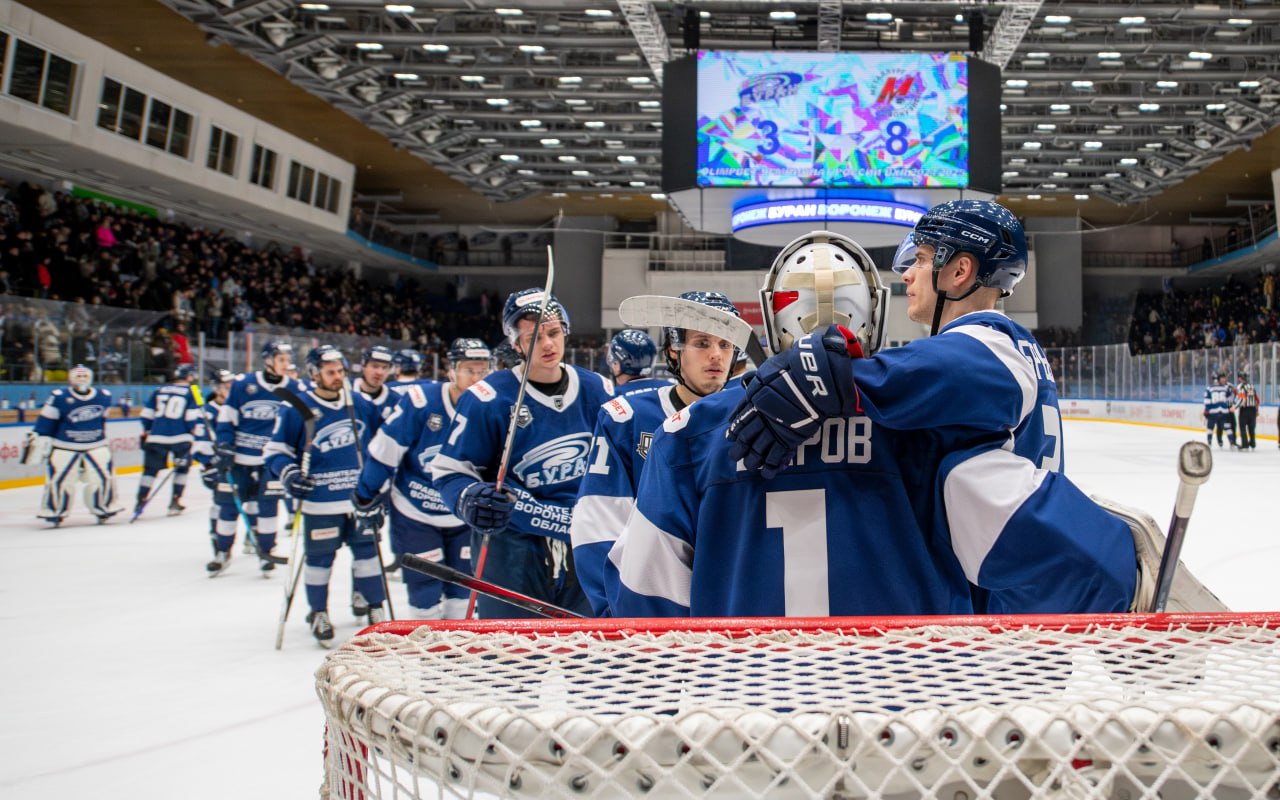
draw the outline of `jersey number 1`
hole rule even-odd
[[[765,493],[766,527],[782,529],[783,543],[784,612],[786,616],[829,616],[827,530],[825,488]]]

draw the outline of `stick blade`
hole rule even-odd
[[[623,323],[632,327],[670,327],[687,329],[709,334],[729,341],[745,352],[756,365],[762,364],[765,358],[762,348],[751,325],[739,317],[725,311],[700,303],[680,298],[656,295],[638,295],[623,300],[618,310]]]

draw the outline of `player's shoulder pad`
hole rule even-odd
[[[617,396],[604,403],[601,407],[616,422],[621,423],[625,422],[634,417],[635,413],[634,409],[625,397]]]
[[[426,407],[427,401],[427,397],[425,392],[420,384],[411,384],[406,387],[404,394],[408,396],[412,405],[418,408]]]
[[[495,389],[485,380],[481,380],[470,387],[467,391],[483,402],[492,402],[497,396]]]
[[[663,430],[669,433],[674,433],[683,429],[687,426],[692,417],[693,406],[686,406],[673,414],[664,421],[663,426]]]

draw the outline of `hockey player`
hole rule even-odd
[[[57,527],[69,512],[73,492],[78,482],[85,482],[85,502],[100,524],[124,509],[117,506],[112,456],[106,435],[106,416],[112,404],[111,392],[93,387],[93,371],[79,363],[68,372],[69,389],[53,389],[26,441],[24,463],[46,461],[47,478],[38,516]]]
[[[1260,399],[1256,389],[1250,381],[1247,373],[1241,372],[1237,376],[1236,394],[1234,406],[1238,409],[1240,444],[1241,449],[1256,449],[1256,426],[1257,416]]]
[[[376,531],[356,530],[351,499],[359,475],[357,449],[367,444],[358,431],[353,431],[351,412],[343,401],[344,380],[350,366],[338,348],[324,344],[307,353],[306,366],[313,387],[298,396],[318,413],[312,442],[306,442],[303,421],[293,407],[283,403],[272,437],[265,450],[266,469],[300,504],[305,563],[304,580],[310,613],[306,616],[314,637],[323,644],[335,637],[328,611],[328,584],[336,552],[344,543],[352,550],[354,589],[369,601],[368,622],[385,621],[384,592],[376,541]],[[368,429],[377,410],[358,392],[352,398],[357,424]],[[301,468],[302,454],[310,452],[309,470],[304,474]]]
[[[493,347],[492,350],[494,362],[494,368],[498,370],[507,369],[511,369],[519,365],[523,360],[520,354],[508,341],[504,340]]]
[[[232,487],[227,475],[219,472],[212,464],[214,454],[212,428],[221,408],[225,403],[235,375],[225,369],[209,369],[209,380],[204,407],[199,409],[200,417],[192,450],[194,460],[202,466],[201,481],[212,494],[210,510],[210,538],[213,550],[213,559],[205,565],[211,574],[222,570],[229,560],[238,524],[238,510]]]
[[[191,362],[177,365],[172,383],[153,391],[139,417],[142,425],[143,473],[138,486],[134,514],[136,519],[149,498],[159,472],[172,462],[173,486],[168,512],[171,516],[181,513],[185,508],[180,501],[185,489],[192,458],[192,448],[197,428],[201,421],[201,410],[196,406],[190,387],[195,374],[195,367]]]
[[[281,484],[263,471],[263,449],[271,439],[280,403],[271,392],[278,387],[285,387],[299,394],[306,390],[301,382],[287,378],[285,372],[293,357],[293,348],[288,342],[272,340],[262,347],[263,369],[235,377],[225,403],[220,409],[215,428],[216,454],[214,466],[221,473],[227,475],[240,499],[242,507],[253,529],[259,549],[260,568],[264,572],[273,571],[275,563],[285,563],[285,559],[272,553],[279,525],[278,514],[282,490]]]
[[[634,329],[626,329],[614,335],[607,348],[605,361],[614,385],[616,394],[622,391],[621,387],[625,384],[627,392],[644,390],[661,386],[671,386],[671,381],[651,378],[657,355],[657,348],[652,338],[645,331]]]
[[[386,384],[395,391],[402,394],[409,386],[427,382],[421,377],[424,361],[422,354],[416,350],[407,348],[397,351],[394,355],[394,379]]]
[[[976,611],[995,613],[1125,611],[1138,602],[1139,574],[1134,540],[1126,525],[1097,506],[1062,474],[1062,436],[1054,378],[1040,346],[1029,332],[993,308],[1026,273],[1027,251],[1022,226],[1010,211],[992,202],[967,200],[944,203],[924,214],[899,252],[894,268],[905,276],[910,320],[931,325],[938,334],[862,359],[851,359],[845,350],[815,347],[777,352],[747,385],[747,397],[736,413],[728,435],[738,443],[730,454],[770,475],[795,458],[802,443],[826,431],[827,420],[856,408],[885,429],[919,433],[917,464],[930,464],[929,491],[915,500],[919,509],[931,512],[933,533],[948,540],[975,592]],[[794,285],[770,285],[761,294],[772,313],[765,318],[771,345],[799,339],[798,320],[786,310]],[[823,382],[810,379],[821,370],[844,378],[852,372],[856,395],[822,395]],[[856,480],[847,491],[860,492]]]
[[[634,504],[641,473],[653,436],[667,418],[704,396],[719,391],[724,385],[736,357],[733,343],[704,332],[668,327],[663,332],[663,351],[668,368],[678,383],[650,380],[626,382],[599,411],[594,430],[591,465],[581,483],[570,529],[578,578],[596,616],[609,615],[606,584],[614,579],[609,573],[608,553],[623,529]],[[722,293],[693,291],[680,295],[681,299],[697,302],[738,315],[736,307]],[[610,350],[611,359],[622,361],[612,354],[620,336],[640,331],[624,331],[616,336]]]
[[[450,436],[432,465],[433,483],[452,512],[473,528],[472,551],[477,567],[486,552],[482,578],[587,615],[591,610],[574,575],[569,544],[569,523],[580,480],[587,469],[592,430],[599,407],[611,396],[611,386],[602,375],[561,363],[570,323],[566,310],[554,296],[545,296],[541,289],[525,289],[509,295],[502,313],[504,333],[526,360],[522,366],[496,373],[471,387],[459,402]],[[485,618],[531,616],[526,612],[488,598],[479,599],[479,615]],[[517,420],[507,472],[501,492],[494,486],[512,413]],[[528,369],[527,393],[517,413],[515,403],[521,376]],[[547,308],[535,342],[532,337],[544,303]]]
[[[1231,408],[1234,397],[1233,387],[1228,383],[1226,372],[1219,372],[1215,377],[1215,382],[1206,387],[1203,400],[1204,406],[1202,414],[1205,420],[1207,428],[1206,442],[1212,446],[1215,433],[1219,447],[1223,447],[1223,432],[1226,428],[1231,449],[1237,449],[1234,420]]]
[[[448,351],[448,381],[407,386],[396,408],[374,436],[354,498],[358,524],[378,531],[386,511],[386,486],[390,484],[390,542],[397,561],[404,553],[412,553],[468,573],[471,568],[470,529],[445,506],[431,480],[431,462],[447,440],[461,394],[490,374],[490,350],[480,339],[462,338],[453,340]],[[412,619],[463,619],[467,606],[467,591],[407,569],[404,574]]]
[[[374,344],[363,351],[359,377],[353,383],[354,390],[372,403],[379,413],[370,436],[395,406],[399,396],[388,387],[387,382],[393,372],[394,354],[389,347]]]

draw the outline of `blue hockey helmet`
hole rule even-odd
[[[513,344],[518,340],[518,321],[525,318],[536,319],[543,312],[544,294],[542,290],[537,288],[529,288],[512,293],[504,304],[502,315],[503,332]],[[555,319],[559,321],[566,336],[570,333],[570,321],[567,312],[553,293],[546,300],[546,319]]]
[[[406,348],[398,351],[394,354],[393,363],[398,373],[403,374],[407,373],[414,374],[421,373],[424,363],[424,358],[422,354],[414,349]]]
[[[607,349],[606,362],[614,373],[636,377],[646,377],[651,374],[657,354],[657,347],[652,338],[644,331],[636,329],[626,329],[616,334],[612,339]]]
[[[371,362],[379,362],[394,365],[395,359],[395,354],[389,347],[382,345],[374,345],[365,349],[362,354],[361,364],[367,364]]]
[[[958,253],[972,254],[977,260],[976,285],[999,290],[1006,297],[1027,272],[1028,250],[1022,224],[1012,212],[993,201],[968,199],[944,202],[932,208],[922,216],[895,258],[893,270],[901,274],[912,265],[905,262],[907,243],[917,245],[928,244],[935,248],[933,267],[935,271],[941,269]],[[914,263],[914,253],[909,258]]]
[[[447,353],[447,357],[451,366],[455,365],[461,361],[474,360],[489,362],[492,357],[490,350],[484,342],[477,338],[456,338],[450,344]]]
[[[306,366],[309,375],[314,378],[318,375],[323,364],[330,362],[342,362],[344,373],[350,370],[350,365],[345,355],[335,345],[324,344],[311,349],[306,356]]]
[[[263,362],[268,361],[278,355],[284,354],[293,357],[294,350],[292,346],[289,342],[282,340],[269,340],[263,346],[261,350],[261,355]]]
[[[681,375],[678,355],[673,355],[672,350],[679,351],[683,348],[688,337],[688,329],[672,327],[664,327],[662,349],[668,369],[675,378],[690,388]],[[679,299],[700,303],[741,317],[740,312],[724,293],[705,291],[688,291],[679,295]]]
[[[175,381],[182,380],[193,380],[197,372],[196,366],[192,363],[183,363],[176,366],[173,377]]]
[[[211,366],[206,369],[207,375],[207,381],[210,385],[215,387],[233,380],[235,376],[231,371],[226,369]]]
[[[504,340],[492,348],[492,355],[497,369],[507,369],[512,368],[520,364],[523,360],[518,351],[514,348],[510,342]]]

